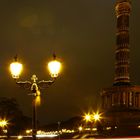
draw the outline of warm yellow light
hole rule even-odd
[[[78,129],[80,130],[78,131],[82,131],[83,129],[83,127],[81,125]]]
[[[61,69],[61,63],[59,61],[55,60],[54,60],[48,63],[48,69],[50,73],[51,77],[56,78],[58,75]]]
[[[10,64],[10,70],[13,78],[15,79],[19,78],[20,73],[21,75],[22,69],[22,64],[18,62],[14,62]]]
[[[7,134],[6,133],[8,132],[7,129],[3,129],[3,133]]]
[[[40,91],[38,89],[36,95],[37,93],[37,95],[35,99],[35,103],[38,107],[41,103]]]
[[[24,137],[20,135],[19,134],[18,139],[22,139]]]
[[[91,121],[91,115],[89,114],[85,114],[84,119],[85,120],[88,122]]]
[[[113,128],[109,127],[106,127],[106,130],[111,130]]]
[[[0,120],[0,127],[6,127],[8,123],[7,120],[3,119],[4,120]]]
[[[92,128],[93,131],[97,131],[97,128],[93,127],[95,128]]]
[[[26,134],[27,134],[31,133],[31,130],[26,130]]]
[[[95,113],[93,116],[93,118],[95,121],[99,121],[100,119],[101,118],[99,113]]]

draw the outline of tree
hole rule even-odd
[[[1,97],[0,100],[0,117],[1,119],[5,119],[8,120],[8,124],[7,128],[8,132],[8,135],[14,134],[18,134],[19,133],[26,128],[30,126],[30,128],[32,123],[31,118],[27,117],[28,116],[23,115],[23,113],[20,108],[18,103],[17,103],[16,99],[12,98]]]

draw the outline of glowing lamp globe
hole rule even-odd
[[[59,72],[60,74],[61,67],[61,63],[59,61],[55,60],[54,60],[48,63],[48,69],[50,74],[52,78],[54,78],[58,77]]]
[[[12,76],[14,79],[18,79],[20,74],[21,74],[22,70],[22,64],[18,62],[14,62],[10,64],[10,69]]]

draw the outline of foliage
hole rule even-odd
[[[5,119],[8,120],[8,124],[7,128],[8,132],[9,135],[13,134],[17,134],[20,133],[20,132],[28,127],[31,127],[31,122],[32,124],[31,118],[28,117],[23,115],[23,113],[20,108],[18,103],[17,103],[16,99],[12,98],[1,97],[0,100],[0,117],[1,119]]]

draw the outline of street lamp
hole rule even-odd
[[[8,124],[7,120],[3,119],[1,120],[0,121],[0,127],[2,127],[2,128],[8,125]]]
[[[93,118],[95,122],[98,121],[100,121],[101,117],[101,113],[100,115],[98,112],[93,114]]]
[[[36,140],[36,101],[40,95],[40,91],[42,88],[46,88],[53,83],[54,83],[55,80],[59,74],[61,68],[61,64],[60,62],[56,60],[56,56],[54,54],[53,57],[53,61],[49,62],[48,65],[48,69],[50,74],[52,78],[52,80],[45,81],[45,80],[38,81],[38,79],[36,75],[34,73],[31,77],[31,81],[18,81],[19,78],[23,68],[22,64],[17,61],[17,57],[14,58],[14,62],[10,64],[10,69],[12,77],[16,80],[16,84],[26,89],[30,89],[31,90],[31,94],[33,97],[32,103],[33,105],[32,104],[33,109],[32,118],[32,136],[33,140]]]
[[[90,122],[92,118],[91,119],[91,114],[87,113],[89,114],[85,114],[84,116],[84,120],[87,122]]]
[[[84,127],[80,126],[78,128],[79,132],[82,132],[83,128]]]
[[[7,133],[7,129],[4,128],[6,128],[8,124],[8,120],[4,119],[0,119],[0,127],[1,127],[3,132],[6,133]]]
[[[93,127],[92,124],[93,126],[93,122],[96,127],[100,122],[102,118],[102,114],[98,112],[92,112],[94,113],[90,113],[84,114],[84,116],[83,117],[86,122],[87,127],[89,124],[90,126],[90,129],[93,130],[91,128]]]

